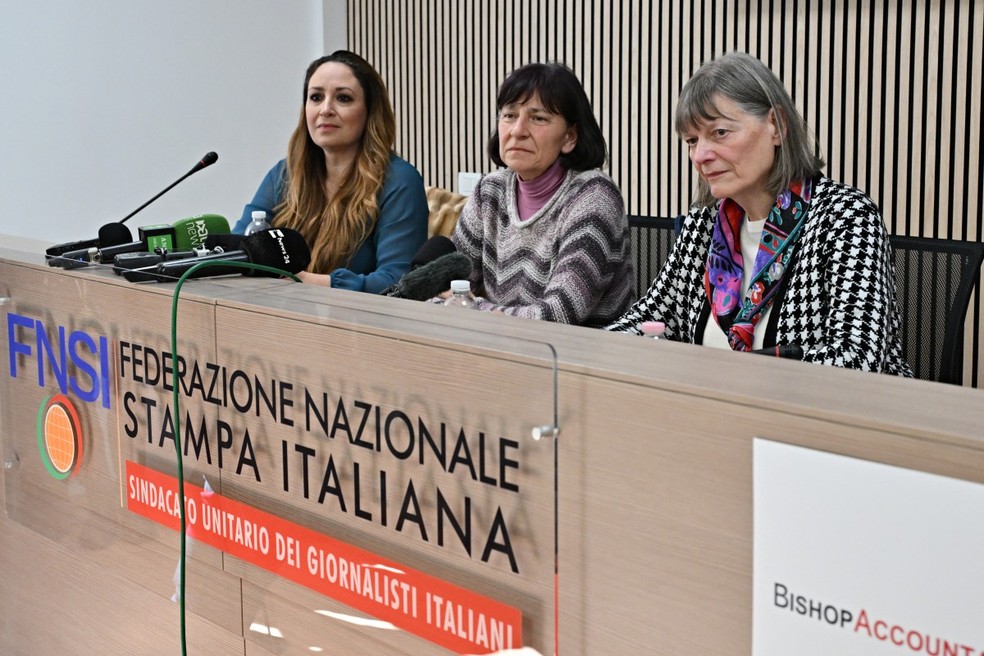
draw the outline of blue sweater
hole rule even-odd
[[[379,217],[375,228],[357,250],[346,267],[331,271],[331,286],[335,288],[377,293],[399,280],[409,269],[412,257],[427,239],[428,223],[428,208],[422,178],[416,169],[402,158],[392,155],[384,184],[378,196]],[[245,206],[242,216],[232,231],[241,235],[251,221],[251,213],[256,210],[266,211],[271,224],[276,225],[274,209],[283,202],[287,189],[285,160],[281,160],[268,172],[250,203]]]

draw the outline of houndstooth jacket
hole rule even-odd
[[[804,361],[905,376],[913,375],[902,354],[890,243],[880,213],[873,201],[857,189],[819,176],[814,182],[810,214],[795,248],[793,264],[778,293],[765,329],[764,345],[797,344],[804,348]],[[639,324],[645,321],[664,321],[667,339],[697,343],[708,320],[714,322],[702,283],[717,209],[694,206],[685,218],[681,232],[667,260],[645,295],[606,330],[640,333]]]

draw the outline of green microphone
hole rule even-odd
[[[195,250],[203,246],[205,240],[209,234],[226,234],[230,231],[228,221],[218,214],[203,214],[178,220],[172,224],[162,224],[140,227],[138,231],[138,240],[130,243],[117,245],[95,250],[90,256],[93,263],[112,263],[121,254],[134,253],[149,254],[159,251],[184,251]]]
[[[195,250],[204,247],[207,237],[211,234],[230,234],[230,227],[226,218],[216,214],[203,214],[179,220],[172,225],[175,231],[174,246],[171,250]],[[154,248],[148,248],[147,251],[154,251]]]

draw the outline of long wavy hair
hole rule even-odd
[[[317,273],[328,273],[347,264],[361,244],[372,232],[378,219],[378,194],[384,183],[396,137],[395,118],[383,80],[375,69],[363,58],[349,51],[339,50],[310,63],[304,79],[302,106],[298,122],[289,142],[286,163],[287,191],[284,202],[276,210],[276,225],[300,231],[310,247],[312,259],[308,270]],[[358,146],[358,151],[354,164],[337,187],[338,191],[329,199],[326,188],[327,170],[324,151],[312,141],[308,131],[305,110],[310,80],[319,67],[330,62],[342,63],[349,68],[362,88],[366,106],[366,125]]]
[[[792,181],[817,175],[824,166],[824,162],[806,124],[780,80],[767,66],[754,56],[735,50],[703,64],[682,89],[675,113],[675,127],[678,134],[682,134],[700,124],[720,118],[722,114],[714,102],[718,95],[728,97],[745,112],[765,121],[771,110],[780,136],[780,145],[776,147],[776,157],[766,183],[769,193],[777,194],[788,186]],[[704,178],[699,178],[694,203],[712,208],[717,202]]]

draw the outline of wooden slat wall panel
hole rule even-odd
[[[573,68],[584,84],[610,147],[609,171],[622,190],[629,214],[668,216],[685,213],[695,181],[687,156],[672,128],[672,114],[681,86],[703,61],[728,50],[743,49],[766,61],[785,83],[822,147],[829,176],[862,188],[881,205],[890,232],[981,241],[984,200],[981,182],[982,48],[984,0],[868,2],[861,0],[457,0],[348,0],[348,43],[378,67],[392,94],[398,122],[398,150],[419,168],[427,184],[455,189],[458,171],[489,172],[493,167],[484,150],[493,127],[495,90],[510,70],[530,61],[561,61]],[[977,387],[984,355],[981,345],[981,301],[978,293],[969,312],[965,369],[966,382]]]

